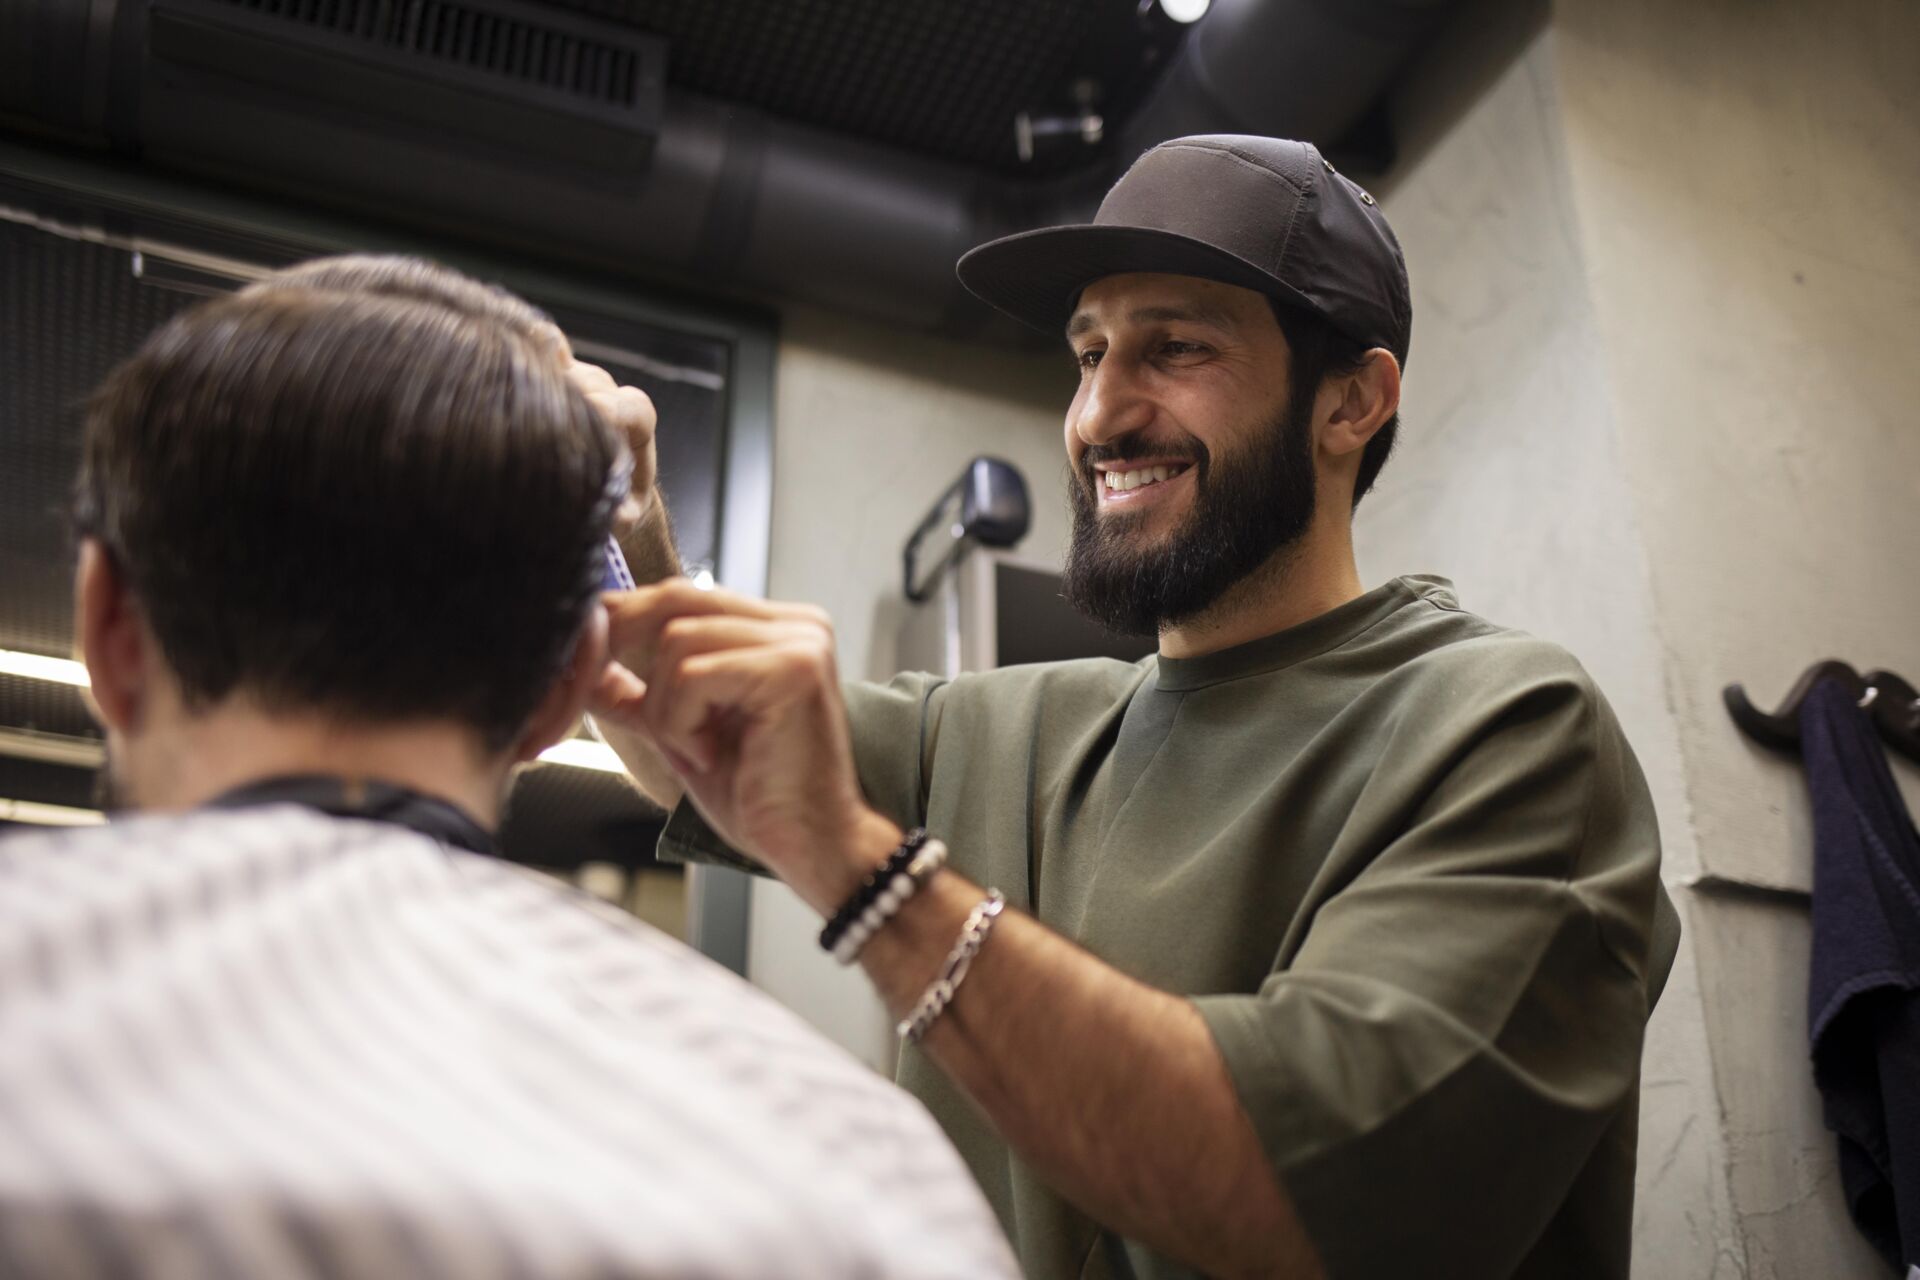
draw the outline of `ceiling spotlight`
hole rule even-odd
[[[1198,21],[1209,11],[1211,0],[1159,0],[1160,6],[1167,16],[1174,21],[1183,24],[1190,24]]]

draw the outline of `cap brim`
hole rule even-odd
[[[1097,279],[1122,273],[1162,273],[1187,275],[1236,285],[1294,301],[1297,291],[1269,273],[1224,250],[1180,234],[1152,228],[1090,224],[1040,229],[1008,236],[977,247],[960,258],[955,271],[965,287],[984,302],[1029,326],[1057,335],[1064,331],[1081,291]]]

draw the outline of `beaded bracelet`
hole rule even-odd
[[[897,1036],[911,1043],[917,1043],[952,1002],[959,987],[1005,906],[1004,896],[996,888],[969,913],[958,940],[946,960],[939,975],[910,1012],[896,1027]]]
[[[905,870],[929,838],[925,828],[916,828],[906,833],[901,843],[880,866],[876,867],[835,913],[820,933],[818,941],[822,949],[832,952],[844,934],[876,901],[897,875]]]
[[[851,965],[874,935],[897,914],[908,900],[946,864],[949,850],[941,841],[928,839],[902,873],[896,873],[875,899],[849,926],[832,948],[835,959],[842,965]]]

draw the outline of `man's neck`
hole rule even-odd
[[[1191,658],[1227,649],[1297,626],[1353,600],[1364,593],[1353,554],[1350,523],[1346,519],[1330,520],[1322,517],[1297,544],[1276,553],[1268,562],[1233,586],[1203,614],[1160,632],[1159,653],[1170,658]]]
[[[508,768],[503,761],[486,759],[473,732],[457,725],[434,722],[396,725],[344,724],[322,718],[269,715],[249,706],[226,705],[192,717],[166,734],[164,740],[141,744],[127,753],[134,800],[142,809],[178,811],[193,808],[235,789],[273,778],[300,775],[325,775],[395,784],[451,803],[490,831],[497,827]]]

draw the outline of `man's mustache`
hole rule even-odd
[[[1088,445],[1073,473],[1082,490],[1091,495],[1100,489],[1100,478],[1094,474],[1094,467],[1103,462],[1118,462],[1124,459],[1148,459],[1185,462],[1204,477],[1212,457],[1204,444],[1188,435],[1177,439],[1153,439],[1144,432],[1128,432],[1101,445]]]
[[[1197,464],[1207,459],[1208,451],[1202,443],[1191,437],[1156,442],[1145,431],[1137,431],[1117,438],[1110,443],[1090,445],[1082,455],[1082,463],[1088,465],[1131,458],[1150,457],[1157,459],[1178,459]]]
[[[1128,433],[1108,443],[1090,445],[1080,457],[1079,476],[1088,487],[1097,487],[1094,469],[1098,464],[1124,460],[1150,457],[1158,461],[1183,461],[1198,469],[1205,469],[1211,457],[1205,445],[1189,436],[1171,440],[1155,440],[1144,431]]]

